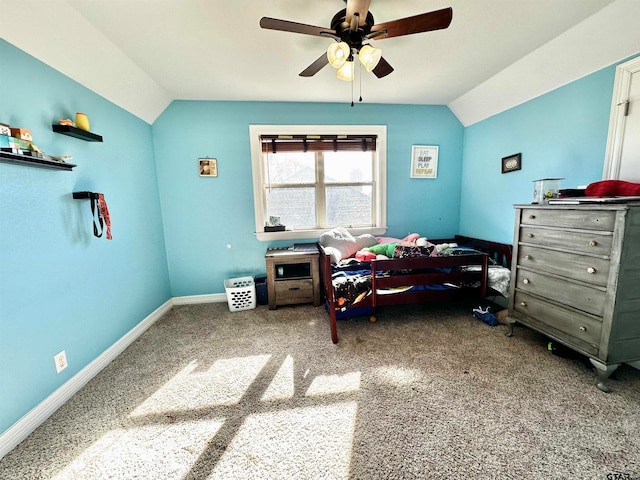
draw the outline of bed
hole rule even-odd
[[[445,249],[437,254],[412,256],[404,258],[374,259],[364,261],[348,258],[348,262],[341,261],[337,263],[335,256],[330,254],[330,248],[319,241],[321,275],[326,308],[330,318],[331,336],[333,343],[338,343],[337,320],[361,316],[370,316],[370,321],[375,322],[375,309],[380,306],[471,298],[483,299],[494,289],[496,294],[507,296],[511,261],[511,249],[510,245],[458,235],[448,240],[431,240],[430,244],[458,244],[456,249]]]

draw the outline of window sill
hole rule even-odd
[[[287,230],[279,232],[256,232],[256,236],[259,241],[295,240],[300,239],[319,239],[320,235],[331,229],[325,229],[303,230]],[[386,233],[388,227],[368,227],[366,228],[349,228],[347,229],[352,235],[357,236],[363,234],[382,235]]]

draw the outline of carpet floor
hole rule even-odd
[[[623,364],[609,383],[613,392],[606,394],[595,388],[595,375],[581,358],[562,358],[549,353],[545,336],[518,325],[513,337],[505,337],[506,326],[490,327],[473,317],[469,303],[427,304],[379,308],[377,324],[365,318],[338,321],[340,341],[336,346],[330,340],[328,316],[322,308],[295,306],[270,310],[265,306],[242,312],[229,312],[226,303],[175,306],[16,448],[0,460],[0,478],[5,480],[130,479],[520,479],[640,479],[640,371]]]

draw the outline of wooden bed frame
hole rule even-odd
[[[454,242],[461,246],[470,247],[485,253],[474,255],[466,255],[435,257],[424,257],[381,260],[376,260],[363,264],[369,272],[403,272],[391,276],[371,275],[371,294],[351,308],[338,309],[332,281],[333,269],[331,259],[320,244],[320,266],[323,289],[330,318],[331,336],[333,343],[338,343],[337,324],[338,314],[341,318],[349,316],[349,310],[356,312],[351,316],[361,316],[363,311],[370,311],[370,321],[375,322],[375,308],[379,306],[414,303],[476,297],[483,298],[487,295],[487,271],[490,258],[497,264],[510,268],[511,262],[511,246],[504,244],[456,235],[454,239],[442,240],[429,240],[434,244]],[[410,285],[418,286],[433,285],[440,285],[444,283],[463,284],[471,284],[480,282],[480,288],[459,288],[432,290],[410,290],[405,292],[382,295],[377,293],[378,289],[395,288]],[[463,266],[476,265],[481,267],[479,272],[457,271],[456,267]],[[446,268],[455,269],[448,273],[441,271]]]

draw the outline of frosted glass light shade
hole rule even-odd
[[[344,65],[348,58],[350,54],[350,48],[346,42],[335,42],[330,44],[327,50],[327,57],[330,64],[332,66],[335,68],[339,68]]]
[[[336,76],[340,79],[344,81],[353,81],[355,72],[354,65],[354,61],[346,61],[338,70]]]
[[[368,44],[365,44],[360,50],[358,57],[360,61],[367,71],[370,72],[376,67],[380,60],[382,55],[381,49],[375,48]]]

